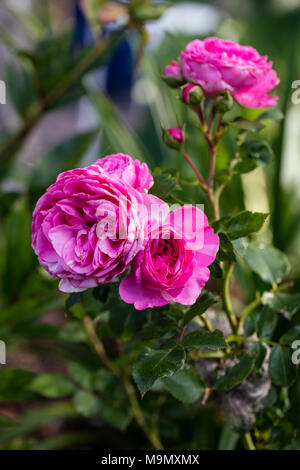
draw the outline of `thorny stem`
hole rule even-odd
[[[137,424],[143,431],[150,442],[156,450],[163,450],[163,447],[156,430],[149,427],[144,417],[137,398],[135,390],[127,375],[116,369],[106,353],[102,343],[99,339],[96,333],[93,320],[89,317],[85,316],[83,320],[83,323],[88,336],[95,350],[101,361],[111,372],[114,376],[121,380],[128,396],[131,406],[133,416]]]

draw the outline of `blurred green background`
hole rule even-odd
[[[214,35],[253,46],[263,55],[268,55],[281,80],[276,92],[285,119],[268,125],[263,133],[274,149],[274,157],[269,165],[242,176],[235,176],[222,196],[221,213],[232,214],[244,208],[272,214],[259,237],[274,244],[288,255],[292,265],[293,291],[299,293],[300,283],[300,166],[299,162],[300,132],[300,105],[292,103],[292,82],[300,78],[300,58],[297,47],[300,42],[300,8],[297,0],[224,0],[168,3],[170,8],[160,19],[147,22],[145,28],[123,28],[123,22],[107,20],[105,14],[83,9],[87,24],[82,24],[82,19],[73,0],[18,1],[2,0],[0,6],[0,79],[6,82],[6,103],[0,106],[0,337],[7,344],[7,366],[0,365],[0,424],[5,429],[0,437],[0,448],[55,448],[104,446],[113,442],[127,448],[142,444],[136,430],[132,428],[129,433],[114,429],[113,422],[81,422],[68,401],[39,403],[26,389],[26,383],[32,378],[25,374],[16,380],[8,369],[20,368],[35,372],[65,373],[67,361],[91,361],[91,368],[95,367],[90,353],[81,343],[82,333],[66,321],[64,310],[66,297],[57,291],[57,282],[50,279],[39,266],[31,247],[31,214],[37,199],[54,180],[59,172],[89,163],[100,157],[111,153],[122,152],[146,161],[153,172],[157,166],[181,172],[181,188],[175,192],[176,200],[182,202],[204,202],[203,194],[191,184],[193,177],[179,154],[163,146],[160,126],[169,127],[186,124],[188,112],[176,96],[178,92],[169,89],[161,79],[165,65],[175,58],[191,39]],[[189,449],[222,448],[227,435],[215,410],[200,409],[190,424],[194,428],[185,438]],[[195,126],[189,124],[188,149],[205,176],[208,169],[207,148]],[[178,404],[174,402],[162,427],[171,448],[186,427]],[[234,131],[230,131],[219,150],[216,171],[223,171],[234,154]],[[254,290],[253,279],[245,273],[239,273],[244,290],[236,289],[234,301],[238,304],[243,299],[252,300]],[[19,426],[6,429],[5,418],[19,421]],[[251,119],[258,115],[258,111],[243,109],[244,116]],[[235,432],[230,432],[230,446],[236,446]],[[176,415],[177,428],[171,422]],[[149,40],[145,45],[145,29]]]

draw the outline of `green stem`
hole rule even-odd
[[[248,305],[243,311],[240,318],[238,328],[238,333],[241,333],[242,331],[244,322],[246,318],[253,310],[260,305],[261,301],[261,296],[258,296],[255,300]]]
[[[225,268],[225,275],[223,283],[223,299],[224,309],[229,322],[233,332],[236,333],[238,325],[237,320],[233,312],[230,296],[230,278],[232,273],[233,267],[232,263],[231,265],[227,265]]]
[[[246,450],[256,450],[255,446],[253,442],[252,436],[251,436],[250,432],[248,432],[244,434],[243,439],[243,443]]]
[[[163,450],[163,447],[156,430],[149,427],[144,417],[137,398],[135,390],[127,375],[116,370],[110,359],[107,355],[102,343],[97,336],[93,320],[89,317],[84,317],[83,322],[86,332],[97,354],[101,361],[114,376],[122,381],[124,387],[128,396],[131,406],[133,416],[137,424],[143,431],[150,442],[156,450]]]

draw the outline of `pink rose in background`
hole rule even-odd
[[[210,274],[208,267],[214,260],[219,247],[219,239],[208,224],[207,218],[201,210],[191,206],[184,206],[169,214],[162,225],[152,232],[144,249],[137,255],[132,264],[132,272],[122,280],[119,290],[121,298],[126,302],[134,304],[136,309],[140,310],[156,306],[162,306],[168,304],[171,300],[189,306],[195,302],[208,279]]]
[[[165,77],[173,79],[178,82],[183,82],[184,80],[184,78],[180,67],[178,63],[174,60],[173,60],[170,65],[166,66],[165,69]]]
[[[276,105],[277,97],[266,94],[273,89],[280,81],[276,73],[272,68],[272,62],[268,62],[267,57],[261,55],[253,48],[249,46],[242,46],[231,41],[225,41],[214,37],[210,37],[204,40],[195,40],[189,43],[184,51],[181,52],[180,59],[181,68],[185,78],[189,82],[198,83],[202,88],[204,92],[207,96],[214,96],[228,89],[231,94],[241,105],[252,108],[263,108]]]
[[[102,168],[108,173],[130,185],[137,190],[141,192],[147,192],[153,185],[153,179],[148,167],[146,163],[142,163],[138,160],[134,160],[128,155],[119,153],[110,155],[109,155],[101,159],[97,160],[96,164]]]
[[[150,204],[154,196],[141,193],[123,181],[108,174],[97,163],[85,168],[68,171],[60,174],[55,182],[38,201],[33,216],[33,222],[32,226],[33,238],[32,244],[41,264],[53,278],[61,278],[59,289],[65,292],[81,291],[95,286],[99,283],[105,283],[113,280],[127,269],[133,259],[142,247],[144,242],[143,234],[147,226],[147,218],[139,213],[139,206]]]

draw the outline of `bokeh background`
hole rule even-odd
[[[292,83],[300,78],[300,58],[298,48],[300,41],[300,9],[298,0],[225,0],[165,3],[169,8],[160,18],[149,21],[142,27],[123,28],[126,22],[126,3],[65,0],[0,0],[0,79],[6,82],[6,103],[0,106],[0,337],[7,345],[7,366],[0,365],[0,413],[8,419],[18,420],[19,425],[0,432],[0,448],[92,448],[98,446],[133,448],[140,438],[135,430],[124,432],[121,425],[117,430],[109,421],[80,421],[66,402],[40,403],[30,398],[25,391],[26,374],[16,381],[9,369],[20,368],[35,372],[65,372],[67,360],[89,360],[88,352],[81,346],[80,332],[72,329],[72,322],[66,324],[65,307],[66,296],[57,292],[57,282],[51,280],[39,266],[31,247],[31,214],[37,199],[61,171],[91,163],[101,156],[122,151],[147,162],[153,172],[157,166],[182,174],[181,188],[174,193],[179,202],[205,202],[198,188],[183,183],[194,178],[179,155],[163,145],[160,127],[175,127],[193,119],[177,97],[178,92],[169,89],[161,79],[165,65],[178,56],[182,48],[192,39],[212,35],[250,45],[271,59],[281,80],[276,92],[279,97],[278,108],[284,113],[284,119],[267,125],[263,132],[275,151],[271,163],[248,174],[234,177],[221,199],[221,213],[232,213],[244,209],[271,213],[268,222],[260,235],[261,240],[272,242],[287,254],[291,262],[295,293],[300,291],[300,163],[300,104],[292,102]],[[188,441],[191,448],[223,448],[228,437],[214,410],[201,409],[193,423],[194,441]],[[189,125],[188,149],[205,175],[208,163],[206,146],[194,127]],[[231,131],[218,151],[217,172],[225,169],[234,154],[234,131]],[[250,277],[240,272],[241,286],[234,291],[234,303],[253,299],[254,286]],[[179,409],[174,405],[173,414],[178,413],[176,426],[167,420],[161,424],[171,447],[182,435]],[[108,45],[103,53],[86,63],[104,42]],[[243,109],[244,116],[251,119],[258,115],[258,111]],[[235,446],[235,435],[232,431],[230,445]]]

